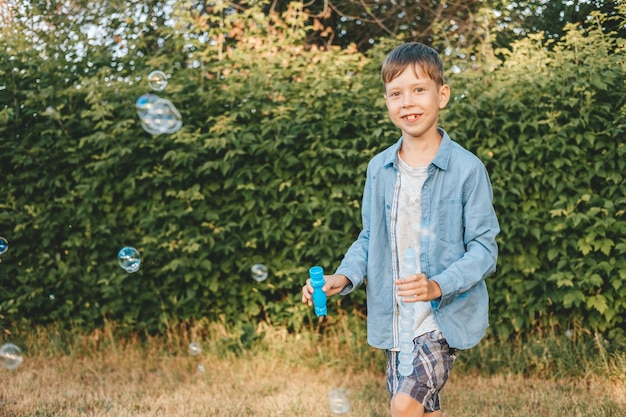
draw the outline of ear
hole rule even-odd
[[[450,97],[450,89],[449,85],[445,84],[440,87],[439,88],[439,108],[442,109],[446,107],[449,101]]]

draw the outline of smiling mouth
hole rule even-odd
[[[410,121],[414,121],[416,120],[421,116],[417,114],[408,114],[410,115],[403,116],[401,117],[405,120]]]

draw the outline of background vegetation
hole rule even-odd
[[[311,265],[319,264],[332,271],[360,229],[360,197],[368,159],[397,140],[398,133],[387,120],[378,73],[383,56],[400,40],[430,40],[443,53],[454,98],[441,122],[456,140],[477,154],[487,165],[494,185],[496,207],[502,227],[498,272],[489,279],[493,341],[521,343],[547,333],[601,341],[608,355],[623,351],[626,344],[626,188],[623,184],[625,165],[626,92],[623,5],[613,4],[606,13],[588,13],[576,24],[565,24],[557,36],[525,28],[522,38],[512,28],[505,38],[492,35],[506,27],[491,20],[497,9],[478,9],[472,15],[474,41],[464,43],[465,36],[436,26],[424,38],[405,32],[378,38],[368,46],[314,41],[328,27],[300,2],[279,3],[103,2],[84,9],[82,2],[6,2],[0,44],[5,52],[0,57],[0,233],[9,240],[10,250],[0,258],[0,328],[14,335],[26,327],[49,324],[92,331],[110,322],[129,332],[161,332],[177,323],[206,320],[235,326],[247,323],[277,325],[292,331],[314,324],[311,310],[300,304],[300,288]],[[170,99],[183,114],[184,126],[176,134],[152,136],[142,130],[135,109],[136,98],[150,90],[145,77],[155,68],[169,73],[169,85],[160,95]],[[331,301],[330,314],[365,315],[363,290]],[[116,251],[127,245],[138,248],[144,259],[140,271],[129,275],[117,266]],[[260,284],[250,278],[250,266],[265,263],[271,275]]]
[[[330,416],[327,399],[330,390],[339,387],[347,389],[351,409],[345,416],[388,417],[388,397],[384,383],[384,353],[367,345],[364,330],[353,316],[339,319],[342,324],[320,334],[313,332],[288,333],[284,328],[262,325],[263,337],[245,347],[237,340],[236,332],[217,324],[202,322],[186,328],[186,332],[170,331],[144,340],[118,337],[109,325],[88,334],[79,331],[70,338],[62,337],[67,333],[49,329],[29,332],[24,345],[30,347],[22,365],[15,371],[0,370],[0,414],[7,417],[78,416],[106,417],[111,416],[138,417],[159,416],[184,417],[196,415],[219,417],[260,416]],[[572,361],[572,341],[564,337],[554,341],[555,351],[522,357],[505,349],[494,349],[482,358],[483,367],[468,367],[467,354],[485,350],[486,344],[460,354],[452,374],[443,392],[442,405],[444,415],[449,417],[473,415],[478,410],[486,417],[542,415],[548,417],[622,417],[626,404],[626,385],[619,380],[606,378],[606,371],[592,366],[597,362],[596,348],[577,346]],[[528,356],[532,357],[537,370],[536,375],[520,375],[508,368],[528,362]],[[202,352],[195,356],[188,354],[189,342],[198,342]],[[585,372],[571,378],[568,365]],[[498,371],[494,376],[487,370],[492,367]]]

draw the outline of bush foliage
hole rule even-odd
[[[300,291],[309,267],[318,263],[331,273],[360,229],[360,203],[366,164],[372,156],[397,140],[398,133],[387,119],[378,71],[391,43],[383,42],[365,55],[351,48],[319,50],[302,46],[308,27],[294,6],[281,15],[266,16],[251,9],[236,18],[177,10],[167,25],[158,19],[144,23],[112,18],[119,36],[106,45],[91,45],[89,35],[72,26],[63,31],[29,31],[17,26],[3,29],[0,40],[6,53],[0,56],[0,76],[6,87],[0,91],[0,234],[9,240],[10,250],[0,258],[0,326],[9,329],[22,323],[68,323],[91,329],[110,319],[132,330],[160,331],[172,320],[207,319],[234,323],[262,321],[296,329],[312,319],[311,310],[300,304]],[[564,38],[551,44],[532,37],[513,45],[504,62],[489,71],[457,63],[461,71],[449,74],[455,98],[443,115],[442,126],[483,160],[491,173],[501,228],[499,270],[490,280],[492,329],[500,339],[553,327],[604,332],[623,343],[626,311],[626,207],[624,131],[626,124],[623,41],[601,31],[568,27]],[[183,116],[183,129],[171,135],[152,136],[142,130],[135,109],[135,99],[149,91],[145,75],[157,68],[169,74],[169,85],[160,95],[172,100]],[[122,246],[134,246],[142,253],[142,269],[130,275],[117,265],[116,253]],[[332,298],[330,309],[365,313],[363,290],[345,298]],[[250,266],[263,262],[271,273],[261,284],[250,278]]]
[[[545,45],[533,36],[514,45],[502,66],[492,73],[473,76],[469,70],[456,80],[458,94],[444,122],[467,147],[479,155],[490,171],[502,233],[499,244],[501,252],[497,276],[490,280],[493,328],[501,336],[551,327],[578,330],[591,329],[608,333],[623,342],[626,310],[626,189],[624,185],[626,146],[623,139],[626,127],[626,111],[623,40],[610,37],[598,30],[584,33],[569,25],[566,37],[557,43]]]

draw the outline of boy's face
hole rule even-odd
[[[434,138],[437,134],[437,126],[439,110],[444,108],[448,102],[450,94],[449,86],[445,85],[440,86],[423,72],[420,67],[409,65],[399,76],[385,85],[385,100],[391,120],[402,132],[404,140]]]

